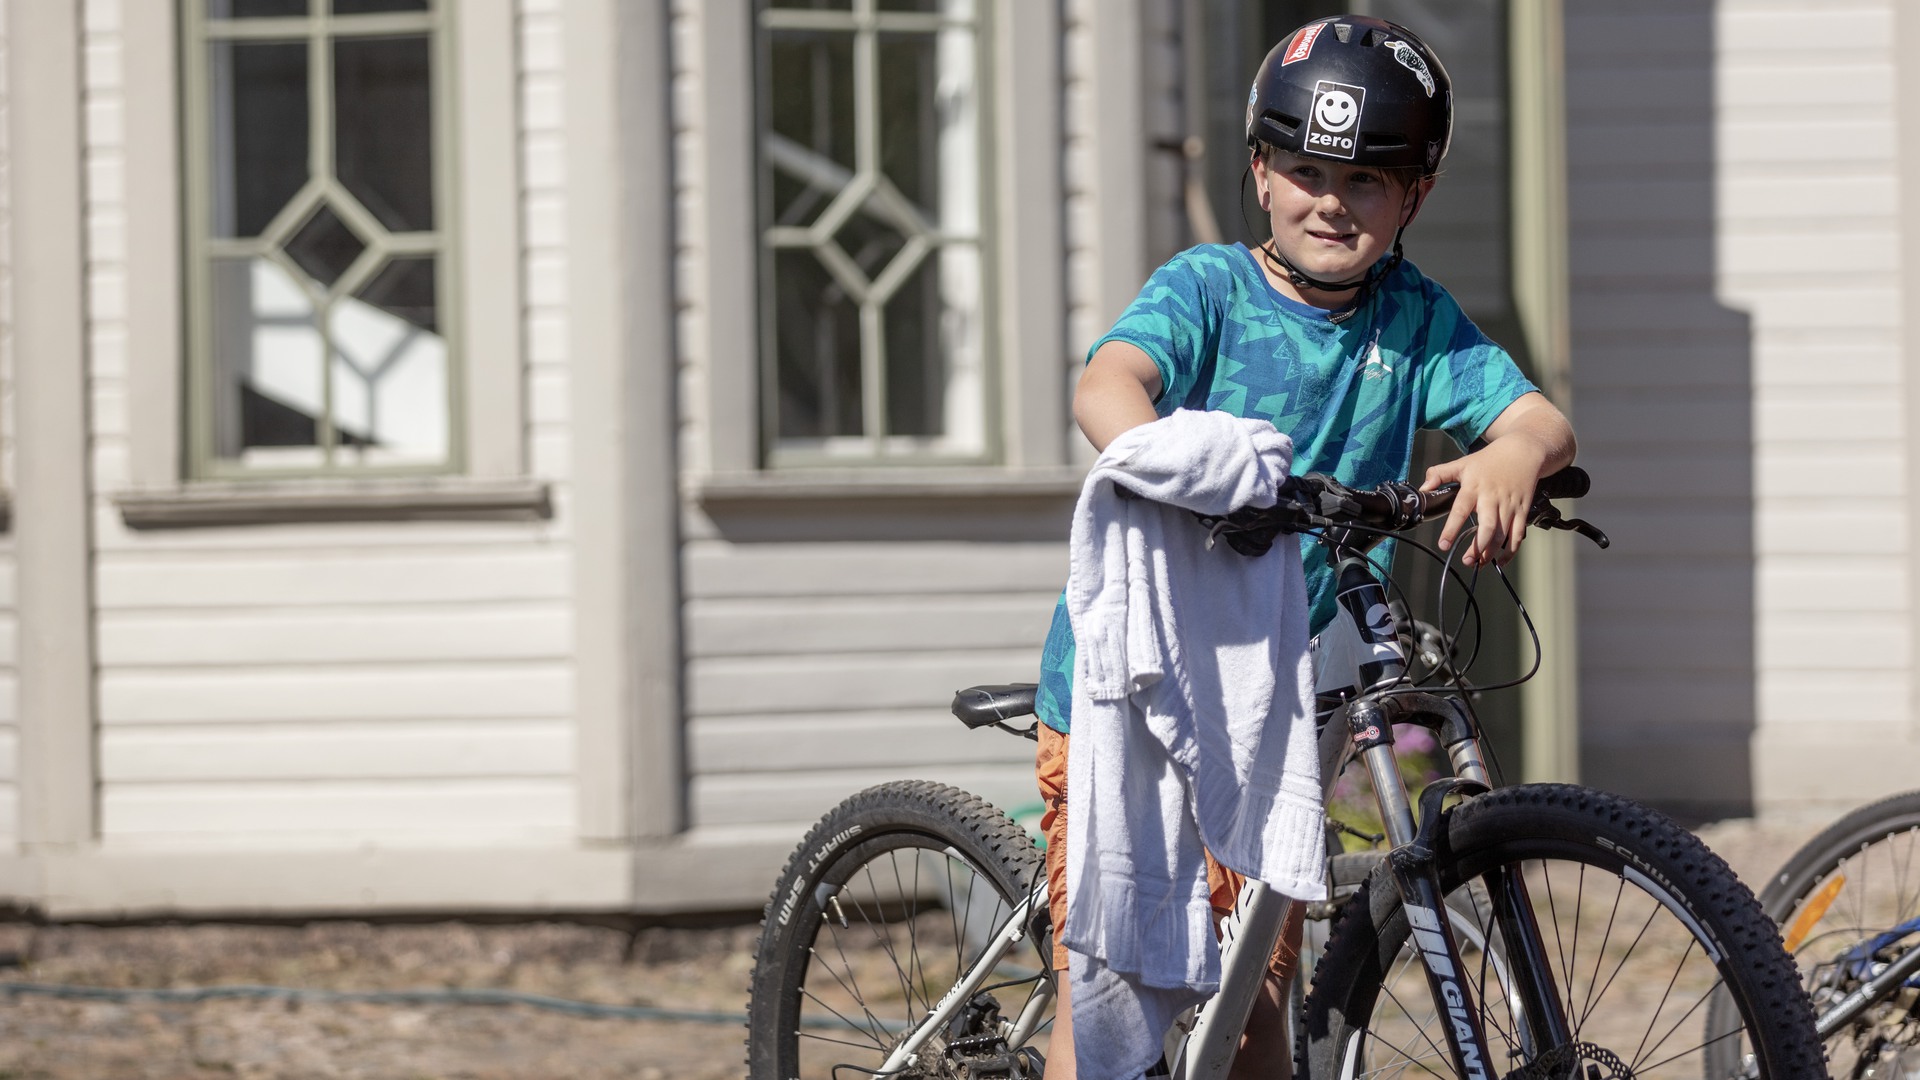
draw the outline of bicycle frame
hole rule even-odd
[[[996,930],[979,959],[941,999],[912,1033],[895,1048],[874,1076],[875,1080],[895,1075],[912,1065],[918,1052],[935,1033],[944,1029],[958,1009],[968,1002],[1008,952],[1026,937],[1032,912],[1044,909],[1047,902],[1046,882],[1043,877],[1032,893],[1012,910],[1006,922]],[[1038,1029],[1041,1016],[1054,991],[1052,980],[1042,977],[1007,1036],[1008,1046],[1023,1045]]]
[[[1403,686],[1409,665],[1385,590],[1363,552],[1370,544],[1349,542],[1337,570],[1340,615],[1314,643],[1320,720],[1318,747],[1324,800],[1346,767],[1358,757],[1370,775],[1389,844],[1387,859],[1413,928],[1413,940],[1437,1008],[1452,1021],[1443,1026],[1456,1073],[1465,1080],[1490,1077],[1488,1049],[1432,860],[1431,835],[1442,819],[1441,804],[1450,792],[1470,794],[1492,788],[1475,719],[1460,697]],[[1170,1067],[1171,1080],[1224,1080],[1293,901],[1251,878],[1223,927],[1222,990],[1199,1009]],[[1520,994],[1512,1009],[1525,1022],[1524,1040],[1532,1046],[1560,1046],[1570,1033],[1523,880],[1502,872],[1486,879],[1502,948]],[[1027,936],[1030,916],[1048,903],[1044,879],[996,931],[983,954],[876,1071],[877,1080],[909,1067],[921,1047],[947,1025],[1009,951]],[[1393,728],[1398,723],[1431,728],[1446,751],[1454,775],[1428,786],[1417,818],[1395,758]],[[1055,989],[1044,977],[1004,1032],[1009,1046],[1020,1046],[1034,1034]]]

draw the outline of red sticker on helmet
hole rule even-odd
[[[1308,58],[1320,33],[1330,24],[1326,21],[1303,27],[1298,30],[1290,42],[1281,62],[1282,67]]]

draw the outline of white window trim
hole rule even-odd
[[[509,516],[539,516],[548,504],[545,486],[525,482],[521,275],[499,270],[519,265],[521,247],[515,11],[512,0],[460,0],[451,20],[454,65],[455,199],[450,215],[461,284],[455,310],[466,343],[462,385],[455,403],[465,431],[459,476],[369,480],[365,488],[330,480],[323,495],[305,481],[193,481],[184,474],[185,288],[181,202],[180,10],[172,1],[124,5],[126,40],[146,44],[125,50],[125,171],[143,180],[128,190],[127,227],[130,481],[121,509],[129,525],[200,525],[282,520],[288,502],[306,519],[391,516],[393,503],[416,491],[419,516],[434,516],[441,505],[467,517],[475,491],[488,491],[491,505],[510,507]],[[175,502],[196,512],[169,513]]]
[[[1065,104],[1062,78],[1062,13],[1058,3],[1029,0],[981,0],[993,6],[989,14],[991,102],[987,179],[999,242],[990,244],[988,277],[998,315],[988,345],[989,407],[1000,413],[995,465],[928,466],[922,461],[914,468],[999,474],[1056,470],[1067,465],[1065,353],[1065,237],[1061,135]],[[705,252],[703,296],[732,298],[732,310],[759,311],[756,171],[739,164],[757,160],[758,121],[754,80],[755,0],[725,0],[704,5],[700,14],[704,125],[696,171],[705,181],[701,212],[689,222]],[[819,482],[824,476],[803,468],[766,470],[760,418],[760,341],[755,320],[724,317],[711,307],[694,329],[707,364],[708,467],[692,489],[725,498]],[[910,493],[917,485],[897,482],[879,484],[880,490]],[[878,463],[862,467],[883,475],[901,467]],[[836,486],[846,480],[846,469],[833,469]]]

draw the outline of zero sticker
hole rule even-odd
[[[1300,28],[1290,41],[1281,62],[1282,67],[1308,58],[1320,33],[1329,25],[1330,21],[1324,21]]]
[[[1356,153],[1359,121],[1364,108],[1366,91],[1364,87],[1324,80],[1315,83],[1314,99],[1309,114],[1304,151],[1330,157],[1353,159]]]

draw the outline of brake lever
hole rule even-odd
[[[1530,516],[1530,524],[1534,527],[1550,530],[1573,531],[1594,543],[1603,550],[1610,547],[1610,540],[1605,533],[1585,520],[1577,518],[1564,518],[1557,508],[1543,500]]]
[[[1562,527],[1574,531],[1593,542],[1601,549],[1607,549],[1610,545],[1610,540],[1604,532],[1583,519],[1563,519]]]

